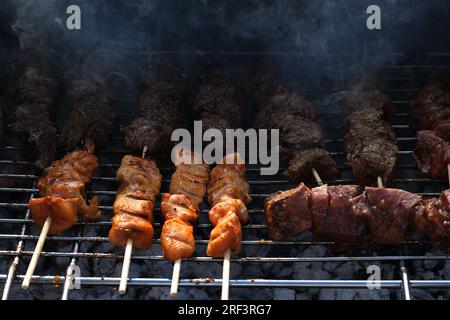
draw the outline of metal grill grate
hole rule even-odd
[[[300,236],[290,241],[275,241],[269,240],[262,208],[264,198],[274,191],[285,190],[294,186],[279,175],[271,177],[260,177],[257,167],[250,167],[247,176],[252,189],[254,201],[250,205],[250,223],[243,227],[243,251],[240,256],[232,258],[232,269],[238,264],[245,266],[252,264],[269,266],[264,270],[289,268],[295,264],[341,262],[394,264],[396,272],[393,278],[380,280],[380,288],[403,290],[405,299],[410,297],[410,288],[450,289],[450,280],[422,280],[408,279],[408,270],[415,261],[450,261],[448,252],[433,252],[428,242],[421,239],[410,239],[398,247],[382,247],[368,246],[349,255],[328,253],[324,256],[292,255],[291,248],[305,248],[315,245],[328,245],[333,243],[316,241]],[[123,257],[123,250],[109,245],[107,235],[111,224],[112,206],[118,185],[114,177],[122,156],[127,153],[118,131],[111,139],[109,147],[98,151],[100,167],[89,188],[88,195],[99,195],[103,217],[97,222],[80,222],[62,235],[48,237],[31,286],[52,285],[51,289],[64,299],[72,297],[68,287],[74,277],[66,268],[82,263],[95,269],[104,260],[120,261]],[[18,290],[39,234],[27,208],[27,201],[37,195],[36,182],[39,177],[34,174],[31,164],[20,156],[21,147],[12,137],[0,150],[0,263],[0,281],[3,285],[3,299],[10,298],[12,290]],[[396,131],[400,148],[400,163],[392,186],[406,189],[426,197],[438,195],[447,183],[430,179],[417,170],[412,154],[415,142],[415,131],[410,127],[409,110],[411,100],[422,83],[421,74],[431,68],[448,69],[450,65],[445,64],[429,65],[407,65],[389,66],[385,68],[385,93],[389,95],[395,104],[397,112],[392,121]],[[208,207],[204,205],[199,223],[195,225],[196,251],[193,257],[183,262],[180,287],[201,287],[216,288],[221,286],[220,272],[216,272],[216,267],[222,260],[205,257],[205,251],[211,226],[207,218]],[[255,288],[280,287],[285,288],[354,288],[367,289],[367,283],[363,275],[360,279],[311,279],[285,278],[274,276],[274,272],[266,271],[262,277],[253,278],[242,275],[230,281],[232,298],[234,287]],[[134,288],[159,287],[170,287],[171,279],[161,274],[141,272],[141,276],[133,277],[133,268],[143,264],[145,268],[160,265],[171,270],[171,264],[163,260],[158,238],[161,230],[161,222],[158,207],[155,213],[155,243],[149,251],[133,252],[129,285]],[[319,114],[320,122],[327,131],[326,145],[339,165],[340,175],[338,179],[324,182],[331,184],[352,183],[351,171],[344,163],[345,156],[342,151],[342,119],[329,114],[330,105],[316,102],[320,110],[327,109],[327,113]],[[81,284],[81,290],[97,286],[118,287],[120,273],[111,266],[111,270],[101,271],[95,270],[77,278]],[[189,264],[211,267],[211,271],[202,267],[193,277],[183,277],[183,268]],[[328,94],[321,89],[299,88],[299,92],[314,100],[318,96]],[[168,166],[160,168],[164,178],[162,192],[166,191],[173,168]],[[131,114],[120,114],[121,125],[129,123]]]

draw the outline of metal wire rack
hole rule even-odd
[[[450,289],[450,280],[416,280],[410,277],[408,271],[413,262],[430,260],[443,261],[450,260],[448,252],[430,254],[430,245],[425,239],[410,239],[398,247],[385,249],[372,247],[349,255],[329,253],[321,257],[289,255],[290,249],[315,245],[328,245],[333,243],[295,238],[290,241],[277,241],[269,240],[263,212],[263,199],[274,191],[288,189],[295,185],[286,181],[281,175],[265,177],[259,175],[258,167],[249,166],[248,177],[254,199],[250,206],[250,223],[243,227],[243,253],[231,259],[232,264],[271,264],[288,268],[294,263],[360,262],[388,263],[396,265],[396,277],[392,279],[381,279],[379,288],[403,290],[404,299],[411,299],[411,288],[425,288]],[[107,233],[111,224],[112,207],[118,184],[114,177],[121,158],[127,151],[123,146],[119,132],[112,137],[108,147],[98,151],[100,167],[89,188],[88,195],[99,195],[103,218],[96,222],[78,222],[75,227],[61,235],[48,237],[40,259],[42,263],[32,280],[32,286],[49,285],[65,300],[71,297],[70,284],[74,279],[72,267],[82,259],[86,261],[111,260],[119,261],[124,258],[121,253],[100,251],[101,245],[108,242]],[[37,195],[36,182],[39,177],[34,171],[30,162],[21,157],[22,147],[12,139],[0,148],[0,260],[6,262],[0,268],[0,289],[3,299],[10,298],[12,288],[23,280],[25,268],[29,261],[40,231],[34,224],[27,206],[29,200]],[[385,68],[385,92],[391,97],[397,112],[392,121],[397,135],[400,149],[400,162],[393,185],[419,194],[425,197],[435,196],[446,187],[447,182],[432,180],[417,170],[412,153],[415,143],[415,130],[410,126],[409,111],[411,100],[421,86],[421,73],[431,68],[450,69],[450,64],[392,65]],[[281,279],[265,275],[260,278],[239,277],[230,281],[231,292],[236,288],[335,288],[348,289],[352,288],[367,289],[366,279]],[[331,184],[353,183],[351,172],[344,162],[341,119],[324,112],[319,118],[327,133],[326,145],[339,165],[340,175],[338,179],[324,182]],[[197,248],[194,256],[183,263],[208,264],[222,261],[205,256],[205,250],[211,226],[207,219],[208,206],[203,206],[201,210],[202,216],[195,230]],[[132,257],[132,265],[147,262],[154,264],[164,263],[159,247],[160,220],[156,217],[154,249],[147,252],[135,252]],[[179,287],[192,287],[213,288],[221,286],[220,274],[211,273],[189,278],[181,277]],[[97,286],[117,287],[120,281],[119,273],[112,273],[106,276],[80,275],[77,279],[83,288]],[[154,276],[130,277],[128,285],[135,288],[158,287],[170,287],[171,278]],[[162,191],[166,191],[173,168],[168,165],[160,168],[164,178]],[[248,248],[267,247],[266,256],[255,255],[259,251]],[[48,269],[45,264],[54,262],[57,258],[60,268]],[[124,124],[130,120],[130,115],[122,114],[119,121]],[[305,95],[317,94],[316,90],[298,90]],[[318,105],[324,109],[330,107]]]

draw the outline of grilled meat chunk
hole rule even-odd
[[[139,249],[148,249],[151,245],[153,238],[153,228],[152,224],[153,216],[153,209],[156,196],[160,191],[162,177],[157,167],[155,162],[144,158],[127,155],[123,158],[116,175],[121,184],[116,197],[113,207],[114,216],[112,219],[112,226],[109,232],[109,238],[110,242],[118,246],[126,246],[128,239],[133,239],[133,246]]]
[[[85,185],[90,179],[98,166],[97,159],[93,154],[93,146],[88,146],[87,151],[75,151],[68,154],[60,160],[55,161],[52,165],[44,170],[44,176],[38,180],[37,186],[42,197],[29,200],[29,207],[34,220],[42,228],[47,217],[52,217],[52,223],[48,234],[57,234],[71,227],[78,219],[93,220],[99,218],[100,214],[97,198],[93,197],[88,205],[84,197],[85,193]]]
[[[417,144],[414,153],[419,169],[425,173],[429,173],[433,179],[448,179],[447,166],[450,162],[450,147],[449,143],[438,137],[434,131],[424,130],[417,133]]]
[[[39,52],[31,51],[21,52],[19,59],[19,64],[23,66],[19,77],[15,85],[15,94],[16,100],[13,108],[12,127],[13,131],[18,134],[22,141],[26,146],[28,153],[35,161],[37,167],[42,169],[50,165],[54,158],[56,152],[57,142],[56,138],[57,134],[57,130],[55,125],[51,119],[51,115],[55,108],[57,92],[57,85],[52,70]]]
[[[67,95],[72,107],[72,111],[66,120],[61,133],[60,140],[60,144],[67,148],[72,148],[85,139],[91,140],[98,147],[106,143],[108,136],[112,132],[115,116],[112,110],[112,102],[108,92],[103,84],[89,80],[73,80],[69,86]]]
[[[421,199],[419,196],[399,189],[379,188],[366,187],[365,192],[366,198],[369,206],[363,210],[358,210],[356,214],[366,221],[368,225],[369,231],[368,235],[370,240],[377,244],[401,244],[405,239],[413,213],[413,209],[420,203]]]
[[[184,81],[182,75],[177,71],[168,65],[157,63],[149,66],[144,75],[140,102],[141,116],[137,118],[127,127],[123,130],[125,145],[132,151],[140,152],[146,145],[149,153],[154,154],[161,152],[167,152],[171,148],[170,138],[173,130],[177,128],[179,124],[179,117],[180,107],[184,92]]]
[[[287,177],[291,181],[309,181],[313,179],[312,169],[316,170],[322,179],[333,179],[337,174],[336,162],[334,160],[326,150],[319,148],[311,148],[313,149],[308,149],[298,152],[289,162],[288,169],[283,172],[283,175]]]
[[[311,212],[313,224],[313,231],[316,236],[321,239],[343,242],[355,242],[364,239],[366,228],[364,221],[351,210],[353,203],[353,198],[361,194],[362,190],[357,186],[350,185],[338,186],[331,186],[324,185],[312,189],[310,198],[311,204]]]
[[[396,144],[396,139],[394,131],[391,125],[384,119],[389,117],[393,110],[392,106],[387,97],[376,90],[364,92],[359,89],[355,89],[345,93],[343,100],[344,103],[343,108],[345,112],[350,112],[346,120],[347,128],[347,133],[344,138],[345,151],[347,155],[348,164],[352,167],[354,177],[359,184],[364,185],[372,185],[376,182],[377,177],[381,177],[384,184],[389,184],[395,173],[398,155],[398,148]]]
[[[194,97],[193,105],[194,111],[197,115],[201,115],[201,119],[206,118],[214,118],[225,119],[230,126],[229,129],[239,127],[243,119],[244,105],[244,100],[242,92],[230,78],[221,70],[215,70],[209,72],[204,76],[198,89]]]
[[[212,207],[209,213],[209,218],[214,227],[211,233],[207,249],[207,255],[214,257],[223,257],[228,249],[233,253],[239,253],[241,249],[241,243],[242,235],[241,224],[246,223],[248,219],[248,214],[245,205],[252,201],[249,192],[249,186],[245,179],[245,173],[246,169],[238,154],[234,153],[225,156],[222,164],[218,164],[211,172],[210,179],[207,190],[208,194],[208,201]]]
[[[281,240],[301,233],[312,228],[312,218],[309,205],[310,190],[302,183],[297,188],[278,193],[269,197],[265,201],[265,214],[269,230],[270,238],[277,240]]]
[[[415,208],[415,218],[414,222],[417,229],[429,236],[432,243],[435,248],[442,249],[447,248],[450,244],[450,190],[445,190],[441,193],[440,198],[436,198],[424,200]]]
[[[195,244],[192,224],[196,221],[199,215],[199,206],[203,201],[209,179],[209,167],[201,161],[200,165],[195,163],[199,155],[181,148],[177,154],[176,165],[176,169],[171,178],[169,190],[170,194],[163,194],[161,205],[161,212],[165,220],[161,235],[161,245],[163,249],[164,258],[174,261],[191,256],[195,249]]]

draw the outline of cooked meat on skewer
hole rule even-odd
[[[85,198],[85,185],[90,179],[98,166],[97,159],[94,154],[94,146],[88,141],[86,141],[87,151],[75,151],[68,154],[61,159],[56,161],[49,167],[44,170],[44,176],[38,180],[37,185],[41,198],[31,199],[29,203],[31,214],[37,224],[42,228],[48,216],[52,218],[52,223],[48,234],[58,234],[74,225],[78,219],[89,220],[94,220],[99,218],[100,214],[97,198],[93,197],[88,205]]]
[[[84,139],[90,139],[98,147],[104,144],[112,130],[115,117],[111,105],[111,99],[107,90],[102,83],[92,80],[75,80],[70,83],[67,95],[68,100],[72,107],[72,111],[66,120],[60,138],[60,144],[67,148],[73,148]]]
[[[264,66],[260,66],[250,76],[247,86],[254,103],[258,109],[254,126],[261,129],[280,129],[280,153],[282,160],[289,161],[289,168],[283,173],[290,181],[299,181],[312,178],[311,169],[315,168],[321,177],[326,179],[335,177],[338,172],[335,162],[327,151],[323,149],[324,145],[324,137],[320,126],[316,123],[312,105],[304,100],[301,96],[289,93],[282,85],[270,69]],[[311,161],[317,161],[317,166],[310,167]]]
[[[149,67],[144,75],[140,105],[141,111],[141,116],[135,119],[128,127],[124,129],[125,145],[131,150],[140,152],[146,145],[149,153],[152,154],[170,149],[170,138],[173,130],[178,127],[180,107],[184,92],[184,82],[182,74],[166,65],[162,64],[156,64]]]
[[[207,191],[208,193],[208,201],[212,208],[209,213],[209,218],[214,227],[211,233],[207,249],[207,255],[214,257],[223,257],[228,249],[232,253],[239,253],[241,249],[242,231],[240,226],[248,222],[248,212],[246,206],[251,200],[249,193],[249,186],[244,176],[246,169],[244,164],[240,164],[241,160],[236,152],[225,156],[222,164],[218,164],[211,172]]]
[[[405,239],[407,235],[414,227],[429,236],[434,246],[438,247],[450,244],[450,190],[443,191],[439,199],[422,200],[418,195],[398,189],[366,187],[364,193],[358,186],[330,186],[324,185],[310,190],[302,184],[297,188],[281,192],[266,199],[265,206],[265,212],[268,223],[270,236],[275,240],[279,240],[310,230],[319,238],[340,243],[362,244],[368,241],[382,245],[392,245],[401,244]]]
[[[412,114],[420,130],[434,130],[438,136],[446,140],[450,139],[450,90],[440,82],[433,82],[420,91],[413,103],[413,109]]]
[[[433,131],[427,130],[422,131],[418,131],[417,136],[417,144],[414,153],[419,168],[422,172],[430,174],[433,179],[448,179],[447,164],[450,163],[450,144],[441,138]]]
[[[114,215],[112,219],[112,226],[109,232],[109,238],[110,242],[118,246],[126,246],[128,239],[133,239],[133,246],[139,249],[148,249],[151,245],[153,238],[153,209],[156,197],[160,191],[162,177],[154,161],[139,157],[127,155],[123,157],[120,167],[117,172],[117,178],[121,183],[113,208]]]
[[[369,91],[364,91],[361,89],[354,89],[343,94],[343,108],[345,112],[350,112],[346,120],[347,128],[347,133],[344,138],[345,150],[347,156],[348,164],[352,167],[353,175],[358,183],[362,185],[372,185],[376,182],[378,177],[381,177],[383,184],[389,184],[394,175],[398,156],[398,147],[396,144],[396,138],[392,126],[384,119],[389,117],[393,112],[392,105],[387,97],[381,93],[375,90]]]
[[[55,108],[57,92],[57,85],[52,73],[51,69],[40,53],[32,51],[23,52],[19,58],[19,65],[23,66],[23,70],[19,70],[20,75],[15,84],[15,94],[16,100],[13,112],[12,126],[12,130],[18,134],[25,145],[28,152],[35,161],[37,167],[42,169],[48,166],[54,160],[57,144],[57,129],[50,117]]]
[[[181,150],[180,152],[181,162],[177,164],[176,170],[172,176],[169,190],[170,194],[164,193],[161,204],[161,211],[165,220],[162,230],[161,237],[161,245],[163,249],[163,256],[167,259],[173,261],[184,258],[190,257],[194,252],[195,248],[195,244],[192,224],[196,221],[199,215],[199,204],[203,202],[209,178],[209,167],[205,164],[194,164],[193,161],[196,156],[192,153],[190,158],[187,151]],[[182,160],[183,154],[188,157],[186,162]]]

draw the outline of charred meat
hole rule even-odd
[[[433,179],[448,179],[447,166],[450,162],[450,146],[448,142],[437,136],[434,131],[426,130],[418,131],[417,136],[417,144],[414,153],[419,169],[425,173],[429,173]]]

